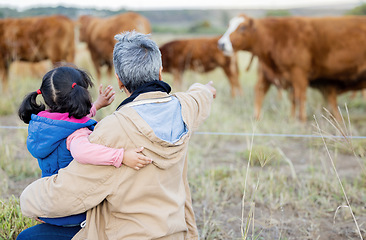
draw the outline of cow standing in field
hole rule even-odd
[[[175,40],[167,43],[161,46],[160,49],[162,56],[163,72],[168,72],[173,74],[174,80],[174,86],[178,89],[182,89],[182,76],[184,71],[188,69],[199,72],[208,72],[213,70],[218,67],[222,68],[227,76],[231,86],[231,96],[234,97],[238,95],[242,95],[242,89],[238,77],[238,66],[236,53],[230,56],[225,56],[222,51],[218,49],[217,43],[220,37],[215,37],[213,38],[202,38],[179,40]]]
[[[342,119],[337,107],[337,96],[352,90],[354,94],[360,89],[364,89],[361,91],[365,91],[366,85],[366,78],[364,79],[360,79],[360,81],[334,81],[334,79],[317,79],[310,82],[309,85],[310,87],[320,91],[324,98],[328,103],[334,116],[337,120],[341,121]],[[282,89],[288,90],[290,94],[289,93],[290,100],[292,103],[292,108],[291,110],[294,114],[296,105],[294,100],[293,89],[289,81],[279,78],[269,67],[262,63],[258,61],[258,78],[257,82],[255,86],[255,98],[254,115],[256,119],[260,118],[261,109],[263,100],[271,85],[275,85],[279,91]]]
[[[100,66],[107,65],[109,75],[111,76],[113,67],[113,49],[116,41],[113,36],[122,32],[135,30],[136,31],[145,34],[151,33],[151,27],[148,19],[136,13],[129,12],[127,13],[121,14],[106,18],[100,18],[87,15],[84,15],[79,18],[80,29],[79,34],[79,40],[82,42],[86,42],[91,55],[92,61],[97,73],[98,82],[101,78]]]
[[[280,79],[282,83],[292,89],[292,117],[296,114],[296,107],[299,106],[299,116],[302,121],[306,120],[305,107],[307,86],[312,85],[321,90],[330,104],[335,115],[339,114],[337,110],[336,95],[348,90],[355,90],[366,87],[366,46],[366,23],[366,18],[359,16],[319,18],[293,17],[255,19],[241,15],[231,20],[229,28],[219,41],[219,47],[227,54],[241,50],[249,51],[258,57],[259,61],[265,65],[276,78]],[[263,86],[256,88],[256,102],[263,98],[270,82],[262,81]]]
[[[282,79],[278,76],[267,66],[263,63],[259,61],[258,64],[258,79],[255,88],[254,117],[259,120],[261,113],[261,109],[264,98],[270,87],[272,85],[276,86],[280,98],[282,88],[283,89],[288,90],[290,94],[289,93],[290,100],[292,103],[292,112],[295,112],[295,106],[293,97],[293,89],[291,86],[289,81]],[[363,89],[362,92],[363,97],[365,97],[364,92],[366,92],[366,78],[356,82],[351,81],[347,82],[334,82],[334,80],[321,79],[317,79],[310,82],[309,86],[317,90],[322,94],[324,98],[328,103],[334,116],[338,120],[342,120],[339,112],[337,108],[337,95],[345,93],[349,91],[353,91],[351,98],[354,98],[359,89]]]
[[[71,20],[64,16],[48,16],[44,17],[14,18],[0,19],[0,68],[2,80],[2,89],[4,93],[8,88],[8,72],[11,63],[17,60],[19,61],[36,62],[49,59],[54,64],[65,61],[71,63],[74,61],[75,50],[74,37],[74,25]]]

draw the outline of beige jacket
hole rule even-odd
[[[152,92],[142,94],[132,102],[100,121],[89,138],[91,142],[105,145],[109,147],[130,149],[143,146],[145,155],[152,158],[154,162],[139,171],[129,168],[124,165],[119,168],[112,166],[106,166],[86,165],[73,161],[56,175],[38,180],[29,185],[20,196],[20,203],[23,214],[29,217],[62,217],[87,211],[86,225],[73,239],[105,240],[128,239],[198,239],[198,233],[196,228],[187,179],[187,153],[188,143],[193,131],[208,117],[213,97],[211,92],[202,84],[193,84],[187,92],[174,94],[178,99],[182,108],[182,116],[189,133],[182,136],[178,142],[172,144],[158,138],[154,133],[151,128],[130,105],[145,101],[159,102],[170,98],[168,94],[160,92]]]

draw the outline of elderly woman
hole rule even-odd
[[[99,122],[88,139],[92,142],[115,148],[144,146],[143,153],[154,162],[138,171],[124,166],[117,168],[106,166],[83,165],[74,160],[56,175],[35,181],[25,189],[20,198],[21,209],[24,215],[31,217],[58,217],[75,214],[87,211],[87,221],[73,239],[189,239],[198,239],[187,181],[187,154],[188,144],[193,132],[209,114],[211,105],[216,92],[210,83],[204,85],[195,83],[186,93],[170,94],[170,86],[162,81],[161,73],[162,69],[161,55],[158,46],[146,35],[134,32],[116,35],[117,42],[114,49],[114,64],[119,86],[128,96],[118,107],[116,111]]]

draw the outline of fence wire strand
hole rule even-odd
[[[194,132],[195,135],[207,135],[228,136],[244,136],[265,137],[277,137],[298,138],[322,138],[322,136],[318,135],[314,135],[308,134],[310,135],[304,134],[286,134],[266,133],[245,133],[225,132]],[[323,136],[323,138],[338,138],[343,139],[341,138],[356,139],[365,139],[366,137],[366,136],[337,136],[331,135],[333,136]],[[0,129],[27,129],[27,127],[25,126],[0,126]]]

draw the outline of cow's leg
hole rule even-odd
[[[357,92],[359,91],[352,91],[351,97],[349,98],[353,99],[357,96]]]
[[[291,75],[291,79],[293,87],[294,93],[294,98],[295,104],[299,106],[299,117],[300,121],[305,122],[306,120],[306,95],[308,84],[308,80],[305,73],[300,68],[296,68],[292,70]]]
[[[0,65],[0,74],[2,82],[2,92],[5,93],[7,92],[9,87],[8,86],[8,79],[9,65],[11,64],[7,64],[5,63]]]
[[[363,99],[366,99],[366,90],[364,89],[360,89],[362,90],[353,90],[351,95],[350,98],[352,99],[356,98],[358,92],[361,91],[361,96],[362,94]]]
[[[7,71],[9,70],[4,69],[1,71],[2,87],[2,92],[5,93],[8,91],[8,76]]]
[[[321,89],[323,90],[321,91],[324,97],[327,102],[330,109],[331,114],[332,113],[336,120],[341,122],[342,121],[342,117],[338,109],[337,98],[337,88],[333,86],[327,86]]]
[[[71,42],[68,48],[68,50],[66,54],[65,52],[66,56],[63,58],[69,63],[74,63],[75,59],[75,46],[74,42]],[[72,39],[73,41],[75,40],[73,39]]]
[[[361,92],[363,99],[366,99],[366,89],[362,89]]]
[[[98,58],[96,54],[92,51],[90,51],[91,57],[94,67],[96,71],[97,80],[98,84],[98,87],[101,83],[101,72]]]
[[[257,82],[255,86],[255,96],[254,113],[254,117],[258,120],[259,120],[261,111],[261,109],[264,98],[270,87],[271,83],[265,76],[265,74],[261,71],[259,71],[258,74],[258,78]]]
[[[282,100],[282,89],[279,87],[277,87],[277,98],[278,100]]]
[[[183,88],[183,82],[182,77],[183,73],[177,69],[173,69],[172,71],[173,77],[173,86],[175,90],[173,91],[181,91]]]
[[[107,68],[107,73],[109,82],[110,81],[112,80],[113,72],[113,65],[110,63],[108,63]]]
[[[229,81],[231,88],[231,97],[233,98],[237,96],[237,94],[241,96],[243,95],[243,91],[242,89],[239,81],[238,66],[236,62],[236,60],[232,60],[229,66],[223,66],[223,69]]]
[[[291,118],[294,119],[295,119],[296,115],[296,100],[294,95],[294,91],[293,87],[291,87],[288,92],[289,94],[289,98],[291,102]]]

